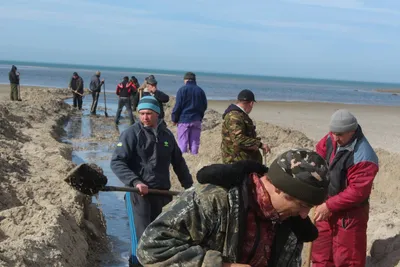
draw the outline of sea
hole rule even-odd
[[[204,89],[209,100],[234,100],[242,89],[251,89],[255,94],[256,100],[269,101],[285,101],[318,102],[373,105],[394,106],[400,106],[400,98],[397,94],[377,92],[376,89],[393,89],[400,88],[400,84],[373,82],[351,81],[319,79],[287,77],[261,76],[215,73],[196,72],[198,85]],[[72,75],[75,71],[83,78],[85,87],[89,86],[91,77],[97,69],[101,71],[101,78],[105,78],[105,90],[110,93],[115,92],[116,85],[120,82],[124,76],[135,76],[141,84],[149,74],[154,74],[158,82],[158,89],[170,95],[175,95],[177,91],[183,84],[183,78],[185,71],[116,67],[62,64],[27,62],[0,61],[0,84],[9,84],[8,73],[14,63],[20,73],[21,85],[40,86],[56,88],[66,88]]]

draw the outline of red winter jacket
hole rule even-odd
[[[329,166],[330,174],[329,196],[326,205],[331,212],[339,212],[363,205],[368,202],[374,179],[379,169],[378,162],[378,158],[370,144],[363,134],[360,125],[354,136],[347,146],[337,148],[337,144],[333,138],[332,133],[329,133],[320,140],[316,146],[316,152],[321,156],[327,160]]]

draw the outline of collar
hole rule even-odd
[[[246,114],[248,113],[243,109],[243,108],[236,104],[233,104],[236,106],[240,109]]]
[[[280,222],[279,215],[272,205],[269,193],[266,190],[259,177],[256,173],[250,175],[249,183],[250,191],[250,196],[251,194],[249,206],[255,211],[259,217],[270,220],[273,222]]]

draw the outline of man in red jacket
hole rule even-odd
[[[330,132],[320,140],[316,147],[317,153],[327,160],[329,167],[330,183],[329,187],[328,198],[324,203],[315,208],[315,216],[316,224],[320,236],[313,242],[312,255],[313,267],[356,266],[365,266],[366,254],[366,234],[369,215],[369,199],[374,179],[379,169],[377,156],[362,131],[355,116],[346,110],[342,109],[337,111],[332,115],[330,123]]]
[[[116,127],[119,123],[120,116],[124,105],[128,113],[128,115],[130,119],[130,125],[134,124],[134,119],[131,106],[131,95],[136,89],[133,84],[133,83],[129,82],[129,77],[125,76],[122,82],[118,84],[116,89],[116,93],[119,97],[118,104],[118,108],[116,114],[115,123]]]

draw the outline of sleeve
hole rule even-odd
[[[208,107],[208,103],[207,98],[204,91],[202,91],[203,99],[203,105],[204,109],[202,117],[203,118],[206,111]]]
[[[82,93],[83,93],[84,86],[84,82],[82,78],[79,79],[79,84],[77,92],[78,91]]]
[[[72,77],[69,81],[68,88],[69,88],[73,89],[71,87],[72,81]]]
[[[155,98],[159,100],[159,101],[163,103],[167,103],[169,100],[169,96],[163,92],[159,90],[156,90],[154,94]]]
[[[130,136],[128,131],[124,131],[121,135],[116,147],[114,151],[111,159],[110,166],[113,172],[118,178],[122,182],[126,185],[131,186],[135,186],[142,182],[139,175],[132,170],[129,165],[130,161],[132,164],[134,155],[133,149],[136,147],[136,137],[131,135]]]
[[[176,96],[176,102],[171,114],[171,118],[172,122],[177,123],[179,122],[180,115],[182,110],[181,104],[182,100],[182,89],[179,89]]]
[[[117,85],[116,90],[116,94],[119,95],[120,94],[120,90],[119,85]]]
[[[343,191],[327,200],[326,204],[329,210],[333,212],[337,212],[343,210],[351,208],[360,204],[368,198],[371,193],[373,181],[379,169],[379,168],[375,163],[371,162],[364,161],[354,165],[348,169],[347,174],[347,179],[348,185]]]
[[[185,160],[182,155],[182,153],[179,147],[176,142],[175,138],[172,138],[173,144],[171,163],[173,167],[173,169],[177,176],[181,184],[181,186],[185,188],[185,189],[190,188],[193,184],[193,180]]]
[[[321,157],[325,159],[326,157],[326,149],[327,151],[326,145],[326,141],[329,135],[328,133],[327,135],[326,135],[317,143],[316,147],[316,151]]]
[[[235,144],[243,149],[248,149],[255,146],[260,147],[261,143],[260,139],[247,136],[246,137],[245,130],[246,126],[244,121],[242,117],[230,114],[227,114],[226,117],[227,120],[226,124],[229,129],[229,134],[232,141]]]
[[[218,213],[214,212],[215,204],[207,198],[198,196],[196,200],[195,192],[187,192],[183,193],[195,195],[192,198],[182,196],[178,199],[172,205],[147,227],[139,242],[137,250],[137,255],[140,262],[143,266],[156,267],[181,266],[184,267],[222,267],[222,255],[219,251],[213,250],[207,250],[202,244],[204,239],[213,234],[213,230],[217,228],[216,224],[219,220]]]

